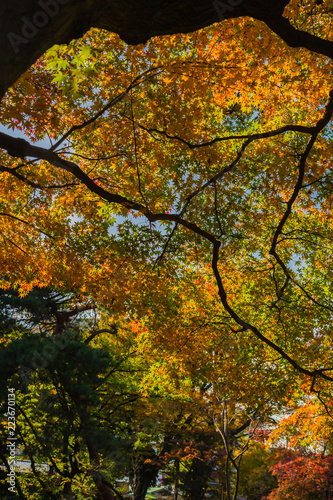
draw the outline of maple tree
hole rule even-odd
[[[321,499],[325,500],[332,497],[333,481],[333,455],[321,456],[312,455],[308,456],[296,456],[291,454],[283,459],[271,469],[273,473],[278,479],[278,488],[275,489],[268,495],[267,500],[273,500],[299,498],[303,498],[308,500]]]
[[[221,26],[227,43],[221,43],[221,29],[210,28],[201,34],[178,37],[169,45],[162,39],[137,50],[115,43],[115,37],[94,31],[87,38],[71,47],[57,48],[33,68],[7,95],[2,112],[2,122],[12,127],[24,127],[31,139],[41,139],[46,134],[57,138],[50,151],[1,134],[2,145],[12,155],[4,157],[1,169],[6,179],[2,215],[5,243],[2,257],[8,268],[5,278],[20,284],[21,288],[48,284],[56,268],[59,283],[94,281],[96,288],[120,261],[138,275],[139,263],[124,263],[124,244],[132,229],[132,242],[150,232],[128,220],[118,238],[108,235],[112,215],[126,215],[129,209],[140,212],[150,224],[160,223],[147,248],[137,255],[138,261],[159,256],[160,267],[170,248],[165,232],[170,231],[170,243],[177,247],[168,261],[177,260],[183,249],[196,257],[201,267],[207,265],[208,247],[212,249],[210,260],[221,303],[239,328],[249,330],[302,373],[313,378],[329,380],[329,351],[315,364],[316,343],[308,349],[305,361],[295,345],[282,347],[278,341],[286,327],[291,334],[302,328],[302,347],[318,330],[318,318],[330,310],[328,297],[318,285],[324,277],[320,272],[320,262],[327,262],[329,252],[318,245],[318,238],[329,244],[329,192],[325,172],[315,164],[319,149],[323,158],[330,144],[329,125],[333,105],[329,99],[330,73],[321,56],[301,51],[297,56],[277,39],[270,52],[260,47],[260,37],[271,36],[268,28],[246,19]],[[309,23],[307,7],[293,3],[290,15]],[[263,303],[262,314],[253,322],[251,312],[256,301]],[[326,7],[319,7],[314,15],[318,21],[330,15]],[[229,279],[239,298],[235,304],[226,287]],[[247,33],[247,46],[239,44],[237,34],[242,30]],[[27,100],[26,96],[41,85],[44,93]],[[17,195],[8,208],[7,192],[18,190]],[[119,134],[109,135],[109,123],[119,128]],[[27,156],[38,158],[20,163],[15,158]],[[303,101],[310,81],[312,98]],[[251,70],[251,86],[244,76],[249,66]],[[48,121],[45,115],[45,105],[53,109]],[[295,166],[289,167],[289,157],[296,157]],[[268,166],[277,156],[273,174]],[[326,331],[322,343],[329,342],[330,334]],[[291,265],[293,260],[306,259],[304,263]],[[224,125],[224,134],[219,134],[221,119]],[[291,318],[288,308],[299,311]],[[275,87],[264,86],[271,78]],[[311,318],[305,327],[304,313]],[[79,276],[76,269],[82,269],[86,276]],[[265,87],[270,106],[265,105]],[[21,218],[23,205],[28,217]],[[308,238],[304,256],[303,239]],[[290,94],[302,96],[290,101]],[[258,161],[265,165],[258,173]],[[112,185],[117,185],[117,192],[112,192]],[[316,276],[310,274],[315,264]],[[319,25],[324,36],[326,27]],[[69,274],[74,269],[76,280]],[[39,263],[39,270],[30,260]],[[242,283],[244,273],[249,277]]]
[[[227,17],[234,18],[193,33],[157,38],[132,48],[111,33],[94,28],[70,45],[56,45],[30,67],[5,94],[0,111],[1,123],[15,132],[23,130],[28,141],[0,131],[0,164],[1,288],[15,288],[22,297],[37,287],[74,293],[76,307],[89,308],[90,301],[107,308],[113,318],[125,322],[137,338],[138,352],[150,366],[143,375],[139,391],[191,399],[216,414],[223,401],[237,401],[253,413],[258,408],[263,422],[277,412],[306,407],[308,412],[326,425],[317,438],[330,445],[332,390],[332,223],[331,204],[333,92],[331,88],[332,2],[279,2],[277,18],[259,2],[255,10],[245,1]],[[198,387],[211,386],[212,400],[201,394]],[[308,440],[306,427],[300,428],[300,439]],[[283,423],[276,436],[287,431]],[[307,394],[319,396],[315,404]],[[243,11],[253,17],[238,17]],[[99,453],[90,455],[98,463]]]
[[[299,406],[291,409],[291,412],[282,419],[278,427],[272,431],[265,445],[270,446],[274,445],[283,439],[286,441],[289,447],[297,449],[310,449],[318,453],[331,453],[332,449],[332,414],[330,410],[330,402],[328,402],[328,406],[321,404],[321,402],[313,398],[305,398]]]

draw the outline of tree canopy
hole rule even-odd
[[[112,498],[115,480],[125,468],[111,469],[111,447],[126,449],[127,465],[131,462],[133,487],[143,492],[171,460],[176,464],[176,483],[191,490],[197,464],[207,456],[212,433],[220,436],[223,459],[214,448],[203,489],[222,463],[227,475],[223,480],[231,499],[230,480],[259,425],[270,427],[280,413],[286,418],[271,434],[270,444],[286,436],[292,445],[331,450],[333,358],[332,335],[332,126],[333,104],[332,71],[332,1],[306,1],[276,2],[273,7],[259,0],[236,2],[144,2],[124,4],[51,0],[19,5],[20,17],[4,19],[4,41],[16,55],[9,60],[9,49],[2,53],[5,68],[2,87],[0,146],[1,304],[3,379],[21,388],[21,443],[33,464],[35,455],[52,464],[59,481],[55,495],[68,483],[62,494],[90,495],[94,484],[102,498]],[[49,425],[27,429],[33,403],[25,395],[31,390],[41,394],[37,415]],[[39,366],[31,362],[33,352],[44,352],[65,337],[63,347]],[[53,441],[46,450],[43,441],[48,427],[63,435],[62,452]],[[91,474],[85,492],[78,490],[75,482],[81,473]],[[93,428],[100,447],[92,446],[86,431]],[[57,396],[55,415],[49,415],[50,403]],[[235,414],[231,428],[224,426],[230,412]],[[39,495],[22,484],[22,495]],[[102,461],[110,476],[99,476]],[[107,393],[122,400],[110,404]],[[36,471],[36,489],[44,481]],[[52,479],[41,487],[50,493]],[[164,413],[159,401],[167,401]],[[248,431],[246,439],[237,429]],[[29,26],[21,34],[22,22]],[[62,466],[54,461],[61,455]]]

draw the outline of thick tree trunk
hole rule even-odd
[[[96,488],[102,500],[116,500],[116,498],[105,483],[103,483],[102,477],[99,471],[100,465],[99,455],[96,449],[93,444],[88,444],[89,459],[93,470],[93,477]]]
[[[55,44],[67,43],[72,39],[80,37],[91,27],[103,28],[119,34],[122,39],[130,44],[144,43],[153,36],[195,31],[223,19],[248,15],[271,23],[273,29],[279,29],[282,35],[289,36],[290,42],[302,41],[298,38],[294,40],[288,30],[288,26],[279,24],[284,7],[289,0],[278,0],[272,3],[264,0],[65,0],[1,0],[0,5],[0,99],[9,87],[49,48]]]
[[[156,465],[149,463],[145,463],[145,457],[137,456],[133,458],[132,466],[133,468],[132,484],[133,496],[133,500],[144,500],[148,489],[156,480],[160,467]]]

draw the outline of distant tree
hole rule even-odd
[[[277,478],[270,473],[270,468],[279,460],[279,456],[276,451],[272,450],[266,451],[263,445],[255,442],[250,448],[243,458],[241,463],[239,485],[239,493],[240,497],[250,500],[261,500],[263,496],[267,496],[271,492],[273,488],[277,487]]]
[[[274,465],[271,469],[272,474],[276,476],[278,481],[278,487],[271,492],[266,498],[266,500],[331,500],[333,497],[333,455],[300,455],[300,453],[291,453],[283,458],[278,464]]]

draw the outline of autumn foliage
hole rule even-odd
[[[29,431],[32,404],[22,395],[22,408],[27,410],[28,419],[21,415],[22,441],[30,458],[36,454],[52,464],[58,475],[57,488],[89,495],[98,484],[100,467],[111,484],[124,473],[141,492],[158,477],[160,467],[175,468],[174,484],[191,489],[200,463],[210,463],[202,487],[208,492],[212,476],[219,483],[214,494],[232,499],[231,486],[237,484],[241,460],[259,434],[267,445],[312,450],[318,455],[286,457],[271,469],[280,484],[267,498],[297,498],[305,484],[308,498],[330,498],[332,458],[318,453],[332,451],[333,312],[332,123],[333,109],[332,64],[319,42],[332,40],[332,2],[290,1],[283,14],[295,33],[311,33],[314,49],[289,46],[266,24],[250,17],[230,19],[193,33],[153,38],[143,45],[128,46],[112,33],[92,28],[83,38],[48,50],[7,92],[1,105],[0,160],[0,283],[3,305],[1,353],[10,352],[10,363],[3,368],[2,379],[42,395],[32,401],[44,423]],[[23,353],[57,341],[68,334],[70,346],[61,361],[78,385],[72,389],[52,362],[45,364],[42,375],[30,362],[26,383],[20,377],[29,359]],[[62,452],[53,441],[46,450],[42,435],[47,423],[65,437]],[[92,450],[86,432],[94,427],[101,448]],[[46,309],[36,311],[28,300],[39,292]],[[32,314],[35,322],[9,321],[8,310],[20,317]],[[90,477],[81,493],[77,485],[82,473]],[[57,403],[58,418],[48,413],[53,399]],[[75,351],[81,360],[76,372],[71,355]],[[60,419],[71,423],[68,436]],[[219,444],[213,445],[211,435],[218,436]],[[83,359],[92,360],[90,372]],[[117,405],[107,396],[114,393]],[[45,488],[52,491],[52,480]]]
[[[293,499],[297,498],[307,500],[326,500],[332,498],[333,492],[333,455],[324,456],[322,455],[298,456],[295,454],[285,456],[277,465],[272,467],[271,471],[278,479],[278,488],[274,490],[267,498],[267,500]]]

